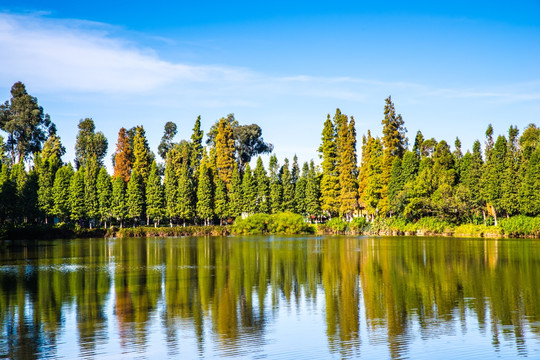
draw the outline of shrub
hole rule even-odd
[[[531,217],[520,215],[509,218],[503,219],[498,223],[503,233],[508,236],[540,236],[540,217]]]
[[[271,220],[271,216],[266,214],[254,214],[243,219],[239,218],[234,222],[232,229],[233,233],[249,235],[250,234],[260,234],[268,232],[268,225]]]
[[[351,232],[356,233],[360,233],[365,230],[368,226],[367,220],[363,217],[354,217],[348,225],[349,228]]]
[[[242,219],[237,219],[232,228],[232,232],[236,234],[245,234],[243,235],[268,233],[279,234],[289,234],[310,233],[314,232],[314,228],[306,223],[301,215],[287,212],[270,215],[264,214],[255,214]]]

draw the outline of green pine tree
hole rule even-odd
[[[311,160],[308,174],[307,178],[305,200],[306,211],[312,218],[317,219],[321,216],[320,191],[320,176],[317,172],[313,160]]]
[[[302,169],[302,174],[298,179],[296,183],[295,190],[295,201],[296,207],[295,212],[299,214],[306,215],[307,212],[306,207],[306,192],[307,182],[309,170],[309,166],[307,162],[304,162]]]
[[[165,216],[165,206],[164,191],[163,187],[161,183],[161,178],[159,174],[156,162],[154,161],[151,166],[147,184],[146,189],[146,204],[147,226],[150,220],[153,220],[155,226],[159,225],[160,220]]]
[[[336,131],[329,114],[324,124],[324,128],[322,134],[322,143],[319,149],[322,159],[322,176],[320,188],[321,192],[321,205],[322,209],[327,215],[332,216],[338,213],[339,209],[339,180],[337,170],[338,155],[336,141]]]
[[[245,167],[243,176],[242,181],[242,213],[253,214],[257,211],[257,202],[256,204],[257,196],[256,181],[253,176],[249,163],[247,163]]]
[[[84,219],[86,215],[85,192],[85,186],[84,182],[85,176],[85,172],[83,168],[81,168],[72,176],[69,191],[70,215],[71,220],[80,221]]]
[[[103,221],[106,229],[107,227],[107,223],[111,217],[112,210],[111,209],[112,187],[111,179],[105,168],[101,166],[98,176],[96,187],[98,199],[99,209],[99,213],[102,223]]]
[[[292,177],[289,168],[289,161],[286,157],[284,160],[284,164],[281,169],[281,182],[283,191],[282,202],[282,207],[283,211],[294,212],[296,207],[295,201],[295,189],[294,185],[292,181]]]
[[[112,187],[111,210],[112,216],[119,222],[121,229],[123,226],[123,222],[127,216],[128,208],[127,210],[126,191],[126,185],[122,176],[115,176],[112,181]]]
[[[178,176],[178,189],[177,194],[176,205],[178,217],[182,220],[184,225],[193,219],[195,215],[195,193],[191,176],[189,168],[187,162],[181,166],[179,175]]]
[[[145,204],[145,196],[143,186],[143,179],[139,174],[137,169],[133,169],[130,179],[127,185],[127,189],[126,193],[127,199],[127,216],[133,220],[134,226],[144,216]]]
[[[270,158],[269,169],[270,173],[270,177],[269,181],[270,185],[270,209],[273,214],[277,213],[283,210],[282,204],[283,200],[283,190],[279,173],[279,166],[276,155],[272,155]]]
[[[220,225],[223,225],[223,219],[226,219],[229,215],[229,202],[227,194],[227,190],[225,182],[220,178],[218,176],[214,176],[215,189],[214,204],[214,210],[215,214],[220,221]]]
[[[70,163],[61,167],[56,173],[53,188],[53,194],[54,204],[52,213],[62,221],[65,221],[69,219],[70,211],[70,196],[69,194],[71,179],[73,175],[73,169]]]
[[[270,213],[270,196],[269,181],[268,176],[264,167],[261,157],[257,158],[257,164],[254,173],[256,184],[257,197],[256,198],[256,213]]]
[[[211,170],[208,165],[208,160],[205,153],[202,160],[200,163],[198,183],[197,194],[197,201],[196,208],[197,214],[199,218],[204,220],[204,225],[209,225],[210,221],[214,215],[214,191],[212,181],[212,175]]]
[[[240,175],[237,164],[235,162],[231,176],[230,186],[228,195],[229,201],[229,216],[235,218],[241,215],[243,202],[242,195],[242,183]]]
[[[98,175],[100,170],[98,161],[94,154],[86,160],[85,172],[84,183],[85,187],[84,191],[86,211],[86,215],[90,220],[90,225],[91,229],[96,218],[100,215],[99,202],[97,190],[97,183]]]

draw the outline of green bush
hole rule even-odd
[[[287,212],[270,215],[264,214],[255,214],[242,219],[238,218],[233,225],[232,232],[236,234],[242,234],[246,235],[270,233],[275,234],[289,234],[310,233],[314,232],[314,228],[305,222],[303,217],[301,215]]]
[[[508,236],[540,236],[540,217],[531,217],[520,215],[500,220],[499,225],[503,233]]]
[[[268,225],[271,220],[271,216],[267,214],[254,214],[243,219],[239,218],[235,221],[232,227],[232,232],[238,234],[250,235],[253,234],[260,234],[268,232]]]
[[[346,231],[348,223],[343,220],[343,219],[339,217],[335,217],[326,222],[326,227],[333,233],[342,233]]]
[[[364,231],[366,229],[368,225],[367,220],[363,217],[356,217],[352,219],[348,225],[349,228],[351,232],[356,233],[360,233]]]
[[[458,236],[473,237],[482,237],[485,233],[489,233],[489,228],[486,226],[482,224],[476,224],[471,223],[467,224],[462,224],[458,226],[454,229],[454,235]]]

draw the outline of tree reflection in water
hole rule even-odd
[[[355,357],[379,344],[386,344],[382,357],[400,358],[410,355],[414,341],[431,342],[445,336],[463,336],[476,331],[488,341],[493,352],[501,351],[503,344],[512,344],[516,355],[527,356],[538,350],[540,334],[540,245],[534,241],[448,239],[444,238],[324,237],[229,237],[225,238],[196,238],[84,240],[5,244],[0,256],[0,356],[11,358],[41,358],[58,356],[72,330],[76,330],[77,345],[73,344],[81,357],[105,354],[138,352],[144,354],[156,346],[169,356],[184,354],[190,341],[186,334],[192,334],[193,353],[202,356],[243,356],[280,349],[273,335],[282,314],[300,319],[316,316],[318,308],[324,313],[322,329],[304,328],[298,336],[313,336],[316,331],[324,331],[327,344],[313,344],[314,348],[338,357]]]

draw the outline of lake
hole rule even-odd
[[[457,239],[421,237],[254,236],[233,237],[93,239],[0,243],[0,357],[19,359],[48,358],[162,359],[169,358],[195,359],[218,358],[280,359],[351,358],[401,359],[540,358],[540,240]]]

